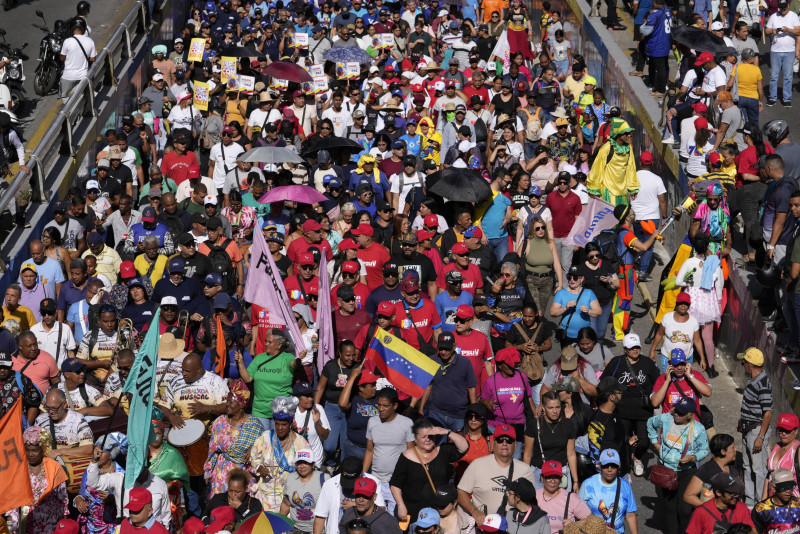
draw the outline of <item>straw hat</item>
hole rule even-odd
[[[274,100],[271,95],[268,91],[264,91],[260,93],[259,100],[260,103],[270,102],[274,102]]]
[[[581,521],[570,523],[565,525],[563,530],[564,534],[615,534],[616,530],[610,527],[607,527],[601,518],[592,514],[586,519]]]
[[[179,356],[183,353],[185,346],[185,340],[177,340],[173,334],[168,332],[160,336],[159,343],[158,354],[159,358],[167,360],[172,360]]]
[[[438,63],[434,62],[432,62],[427,64],[423,70],[427,72],[432,72],[430,71],[439,72],[444,70],[444,69],[440,67]]]

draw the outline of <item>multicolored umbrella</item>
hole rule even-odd
[[[290,185],[277,187],[271,190],[259,199],[259,202],[263,204],[274,202],[287,201],[291,201],[308,204],[312,204],[329,200],[324,195],[312,187],[304,185]]]
[[[285,534],[294,529],[294,522],[286,516],[272,512],[264,512],[253,516],[244,521],[233,534]]]

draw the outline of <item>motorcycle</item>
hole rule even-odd
[[[25,43],[19,48],[13,48],[5,39],[6,34],[5,30],[0,29],[0,56],[11,61],[11,64],[0,69],[0,84],[7,87],[11,96],[11,100],[10,111],[16,114],[21,113],[25,103],[25,90],[23,86],[25,79],[23,61],[29,58],[22,52],[29,43]]]
[[[64,20],[56,20],[52,32],[48,27],[42,11],[37,9],[36,15],[42,19],[44,25],[32,25],[46,34],[40,42],[39,63],[35,71],[34,84],[34,90],[37,95],[43,96],[52,91],[60,79],[63,67],[60,57],[61,48],[65,35],[66,26]]]

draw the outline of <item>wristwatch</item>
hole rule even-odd
[[[765,440],[766,436],[762,434],[759,434],[757,437],[763,440]]]
[[[775,245],[767,244],[766,246],[767,250],[775,250]]]

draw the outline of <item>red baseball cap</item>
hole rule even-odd
[[[707,129],[708,127],[708,123],[706,119],[702,117],[697,117],[694,121],[694,125],[696,129]]]
[[[424,221],[424,226],[427,227],[431,227],[438,228],[439,221],[437,215],[433,214],[429,214],[425,216]]]
[[[503,424],[496,427],[493,436],[496,439],[503,436],[508,436],[515,440],[517,438],[515,430],[513,426],[507,424]]]
[[[456,87],[456,82],[453,80],[447,80],[446,84],[444,85],[447,87]]]
[[[313,219],[308,219],[302,224],[302,228],[303,232],[320,231],[321,227],[320,223]]]
[[[120,266],[120,274],[123,279],[128,279],[136,277],[138,274],[135,267],[134,262],[130,261],[123,261]]]
[[[698,55],[694,64],[696,66],[701,66],[708,62],[714,61],[714,57],[712,53],[708,52],[704,52]]]
[[[416,233],[419,242],[426,240],[432,239],[433,238],[435,234],[431,232],[424,230],[418,230]]]
[[[305,265],[315,265],[313,253],[306,252],[302,253],[298,256],[297,264],[302,266]]]
[[[721,156],[718,152],[712,152],[707,156],[708,162],[712,165],[716,165],[714,166],[721,164],[722,161]]]
[[[200,168],[195,166],[193,166],[188,168],[187,175],[189,179],[195,179],[200,177]]]
[[[78,534],[80,530],[79,524],[74,520],[67,518],[60,520],[57,524],[53,534]]]
[[[707,105],[701,102],[697,102],[699,103],[692,104],[691,107],[695,112],[700,113],[706,113],[707,111]]]
[[[420,290],[419,280],[418,277],[411,274],[407,274],[403,279],[401,283],[401,291],[408,293],[412,293]]]
[[[454,244],[451,249],[452,254],[466,254],[468,253],[468,249],[465,243],[461,242]]]
[[[372,237],[374,236],[374,231],[371,225],[364,224],[360,224],[357,228],[351,229],[351,233],[356,236],[361,235]]]
[[[232,506],[221,506],[212,510],[210,518],[210,523],[205,530],[206,533],[217,533],[224,530],[227,525],[235,521],[235,512]]]
[[[561,463],[557,461],[551,460],[544,462],[541,472],[541,477],[558,476],[563,476],[563,467]]]
[[[345,261],[342,266],[342,272],[355,273],[359,273],[360,267],[358,263],[354,261]]]
[[[389,301],[384,301],[379,304],[377,308],[376,315],[382,315],[386,317],[391,317],[395,312],[395,307],[393,303]]]
[[[205,525],[202,520],[196,517],[190,517],[183,523],[182,532],[184,534],[204,534],[205,530]]]
[[[144,506],[152,503],[152,494],[148,489],[140,487],[130,489],[129,496],[129,503],[123,508],[136,512],[141,511]]]
[[[779,428],[791,431],[799,427],[800,427],[800,420],[796,414],[790,413],[784,413],[779,416],[779,418],[775,428]]]
[[[377,490],[377,485],[375,481],[367,477],[359,477],[355,482],[353,492],[353,496],[361,496],[369,498],[375,495]]]
[[[368,384],[372,383],[373,384],[377,382],[378,378],[375,374],[367,371],[362,371],[358,383],[358,385]]]
[[[519,352],[516,348],[512,347],[507,347],[498,351],[495,355],[495,361],[498,363],[506,363],[512,367],[521,361]]]
[[[640,162],[643,164],[652,164],[653,160],[653,154],[648,151],[643,151],[640,156]]]
[[[352,249],[354,250],[359,248],[359,245],[355,241],[350,238],[346,238],[340,241],[338,246],[338,250],[348,250]]]
[[[685,303],[691,305],[691,298],[689,294],[684,292],[682,292],[677,296],[676,301],[676,305],[678,304]]]
[[[420,93],[423,92],[423,86],[420,84],[416,84],[412,85],[412,91],[416,93]]]
[[[474,311],[471,306],[462,304],[457,307],[456,313],[456,317],[462,319],[469,319],[474,317]]]

